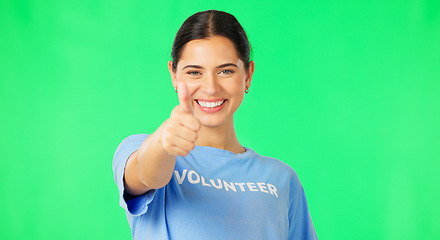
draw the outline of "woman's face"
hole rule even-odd
[[[235,46],[229,39],[222,36],[216,36],[206,39],[192,40],[185,45],[175,71],[172,70],[172,61],[169,62],[169,68],[174,87],[181,81],[187,84],[190,96],[190,104],[194,111],[194,115],[200,120],[203,126],[212,127],[216,127],[232,121],[233,115],[240,105],[243,99],[245,92],[250,86],[252,76],[254,68],[254,62],[250,63],[248,71],[246,71],[243,61],[239,59]]]

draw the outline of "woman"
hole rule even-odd
[[[250,48],[247,36],[235,17],[225,12],[211,10],[194,14],[185,21],[177,33],[172,50],[172,60],[168,64],[172,82],[179,99],[179,105],[172,110],[170,117],[151,135],[142,134],[129,136],[117,148],[113,162],[113,168],[120,195],[120,204],[125,209],[134,239],[316,239],[316,235],[310,216],[303,188],[294,170],[279,160],[259,155],[251,149],[243,147],[237,139],[233,122],[233,115],[240,105],[245,95],[249,90],[254,69],[254,62],[249,60]]]

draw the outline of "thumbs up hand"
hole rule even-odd
[[[180,82],[178,85],[178,94],[179,104],[172,111],[169,119],[165,123],[162,133],[162,146],[168,154],[176,156],[186,156],[195,147],[195,143],[198,137],[198,132],[201,126],[199,120],[195,118],[190,98],[189,90],[184,82]]]

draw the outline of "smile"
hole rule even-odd
[[[226,100],[217,101],[213,102],[209,101],[210,102],[206,101],[196,100],[196,101],[201,107],[208,108],[214,108],[222,105]]]

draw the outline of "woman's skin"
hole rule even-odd
[[[169,118],[152,134],[142,143],[141,147],[130,156],[127,162],[125,170],[125,181],[127,191],[133,195],[140,195],[151,189],[157,189],[166,185],[171,179],[175,164],[176,156],[185,156],[196,146],[207,146],[222,149],[236,153],[242,153],[246,151],[238,141],[233,124],[233,115],[240,105],[244,97],[245,90],[249,89],[254,69],[254,61],[250,62],[248,70],[240,59],[234,45],[229,39],[222,36],[216,36],[206,39],[192,40],[185,45],[175,70],[172,66],[172,62],[167,63],[173,84],[178,92],[179,104],[173,109]]]

